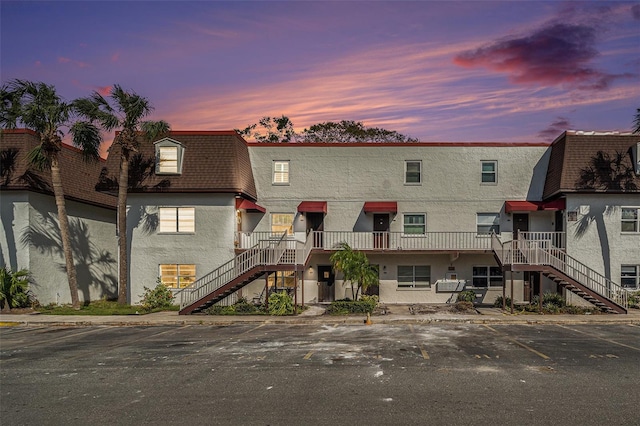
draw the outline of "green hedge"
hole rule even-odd
[[[378,304],[378,296],[361,295],[361,299],[355,301],[348,299],[344,299],[332,302],[330,306],[327,309],[327,313],[333,315],[361,314],[372,313]]]

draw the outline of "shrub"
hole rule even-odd
[[[281,292],[275,292],[270,295],[268,301],[268,313],[271,315],[275,315],[279,316],[286,315],[291,315],[294,313],[294,309],[293,300],[287,292],[283,291]]]
[[[348,299],[333,301],[327,309],[327,313],[334,315],[360,314],[364,314],[368,313],[371,314],[378,304],[379,300],[378,296],[374,295],[369,296],[367,295],[362,295],[360,299],[355,301]]]
[[[556,293],[545,293],[543,296],[543,309],[545,304],[550,304],[554,305],[559,308],[564,307],[566,304],[565,300],[560,294]]]
[[[13,272],[5,266],[5,267],[0,268],[0,308],[4,306],[10,310],[12,308],[22,308],[31,306],[33,297],[30,291],[27,290],[30,273],[25,269]]]
[[[454,311],[461,312],[465,312],[474,310],[474,306],[472,302],[464,301],[459,301],[454,304],[453,309]]]
[[[640,291],[637,291],[633,292],[629,292],[628,297],[628,303],[629,307],[634,308],[640,308]]]
[[[174,296],[172,292],[168,287],[161,283],[158,278],[158,283],[155,288],[151,289],[147,287],[144,287],[144,293],[142,296],[141,305],[143,310],[148,311],[158,310],[170,308],[173,304]]]
[[[503,297],[500,295],[499,294],[494,302],[493,306],[498,308],[502,308],[503,304]],[[511,305],[511,298],[507,296],[504,300],[505,300],[505,306],[510,307]]]
[[[476,299],[476,295],[474,291],[470,290],[466,290],[459,293],[456,300],[458,302],[469,302],[473,303]]]
[[[252,304],[248,302],[246,298],[241,297],[232,305],[228,306],[214,305],[206,309],[204,313],[211,315],[253,315],[264,314],[263,310],[258,306]]]

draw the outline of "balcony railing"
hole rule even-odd
[[[489,235],[480,235],[475,232],[429,232],[417,235],[410,235],[399,232],[360,232],[338,231],[311,231],[308,236],[297,237],[302,242],[311,242],[313,249],[336,250],[343,241],[356,250],[407,251],[484,251],[491,250],[491,239]],[[262,241],[270,241],[277,240],[281,235],[268,232],[238,232],[237,237],[237,247],[243,249],[252,247]],[[292,241],[296,240],[295,234],[286,237]]]

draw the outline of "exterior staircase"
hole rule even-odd
[[[253,247],[237,255],[233,259],[181,290],[180,295],[180,309],[179,314],[184,315],[200,312],[216,303],[226,301],[233,304],[236,292],[265,273],[281,270],[302,270],[308,261],[311,252],[313,240],[309,238],[306,243],[286,239],[286,233],[277,240],[268,240],[260,241]]]
[[[557,247],[554,243],[554,233],[521,233],[516,240],[502,242],[497,235],[492,234],[492,248],[495,257],[501,267],[506,270],[517,271],[539,271],[545,276],[564,288],[596,306],[605,312],[626,314],[628,306],[628,293],[624,288],[595,271],[568,255],[564,250]]]

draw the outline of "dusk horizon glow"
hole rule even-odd
[[[403,133],[424,142],[551,142],[564,130],[629,132],[640,98],[640,2],[425,2],[160,2],[32,2],[4,1],[0,4],[2,84],[16,78],[53,84],[66,100],[90,95],[94,90],[106,96],[114,83],[148,98],[155,109],[151,119],[165,119],[174,130],[227,130],[243,128],[265,116],[289,116],[298,132],[319,122],[350,120]]]

